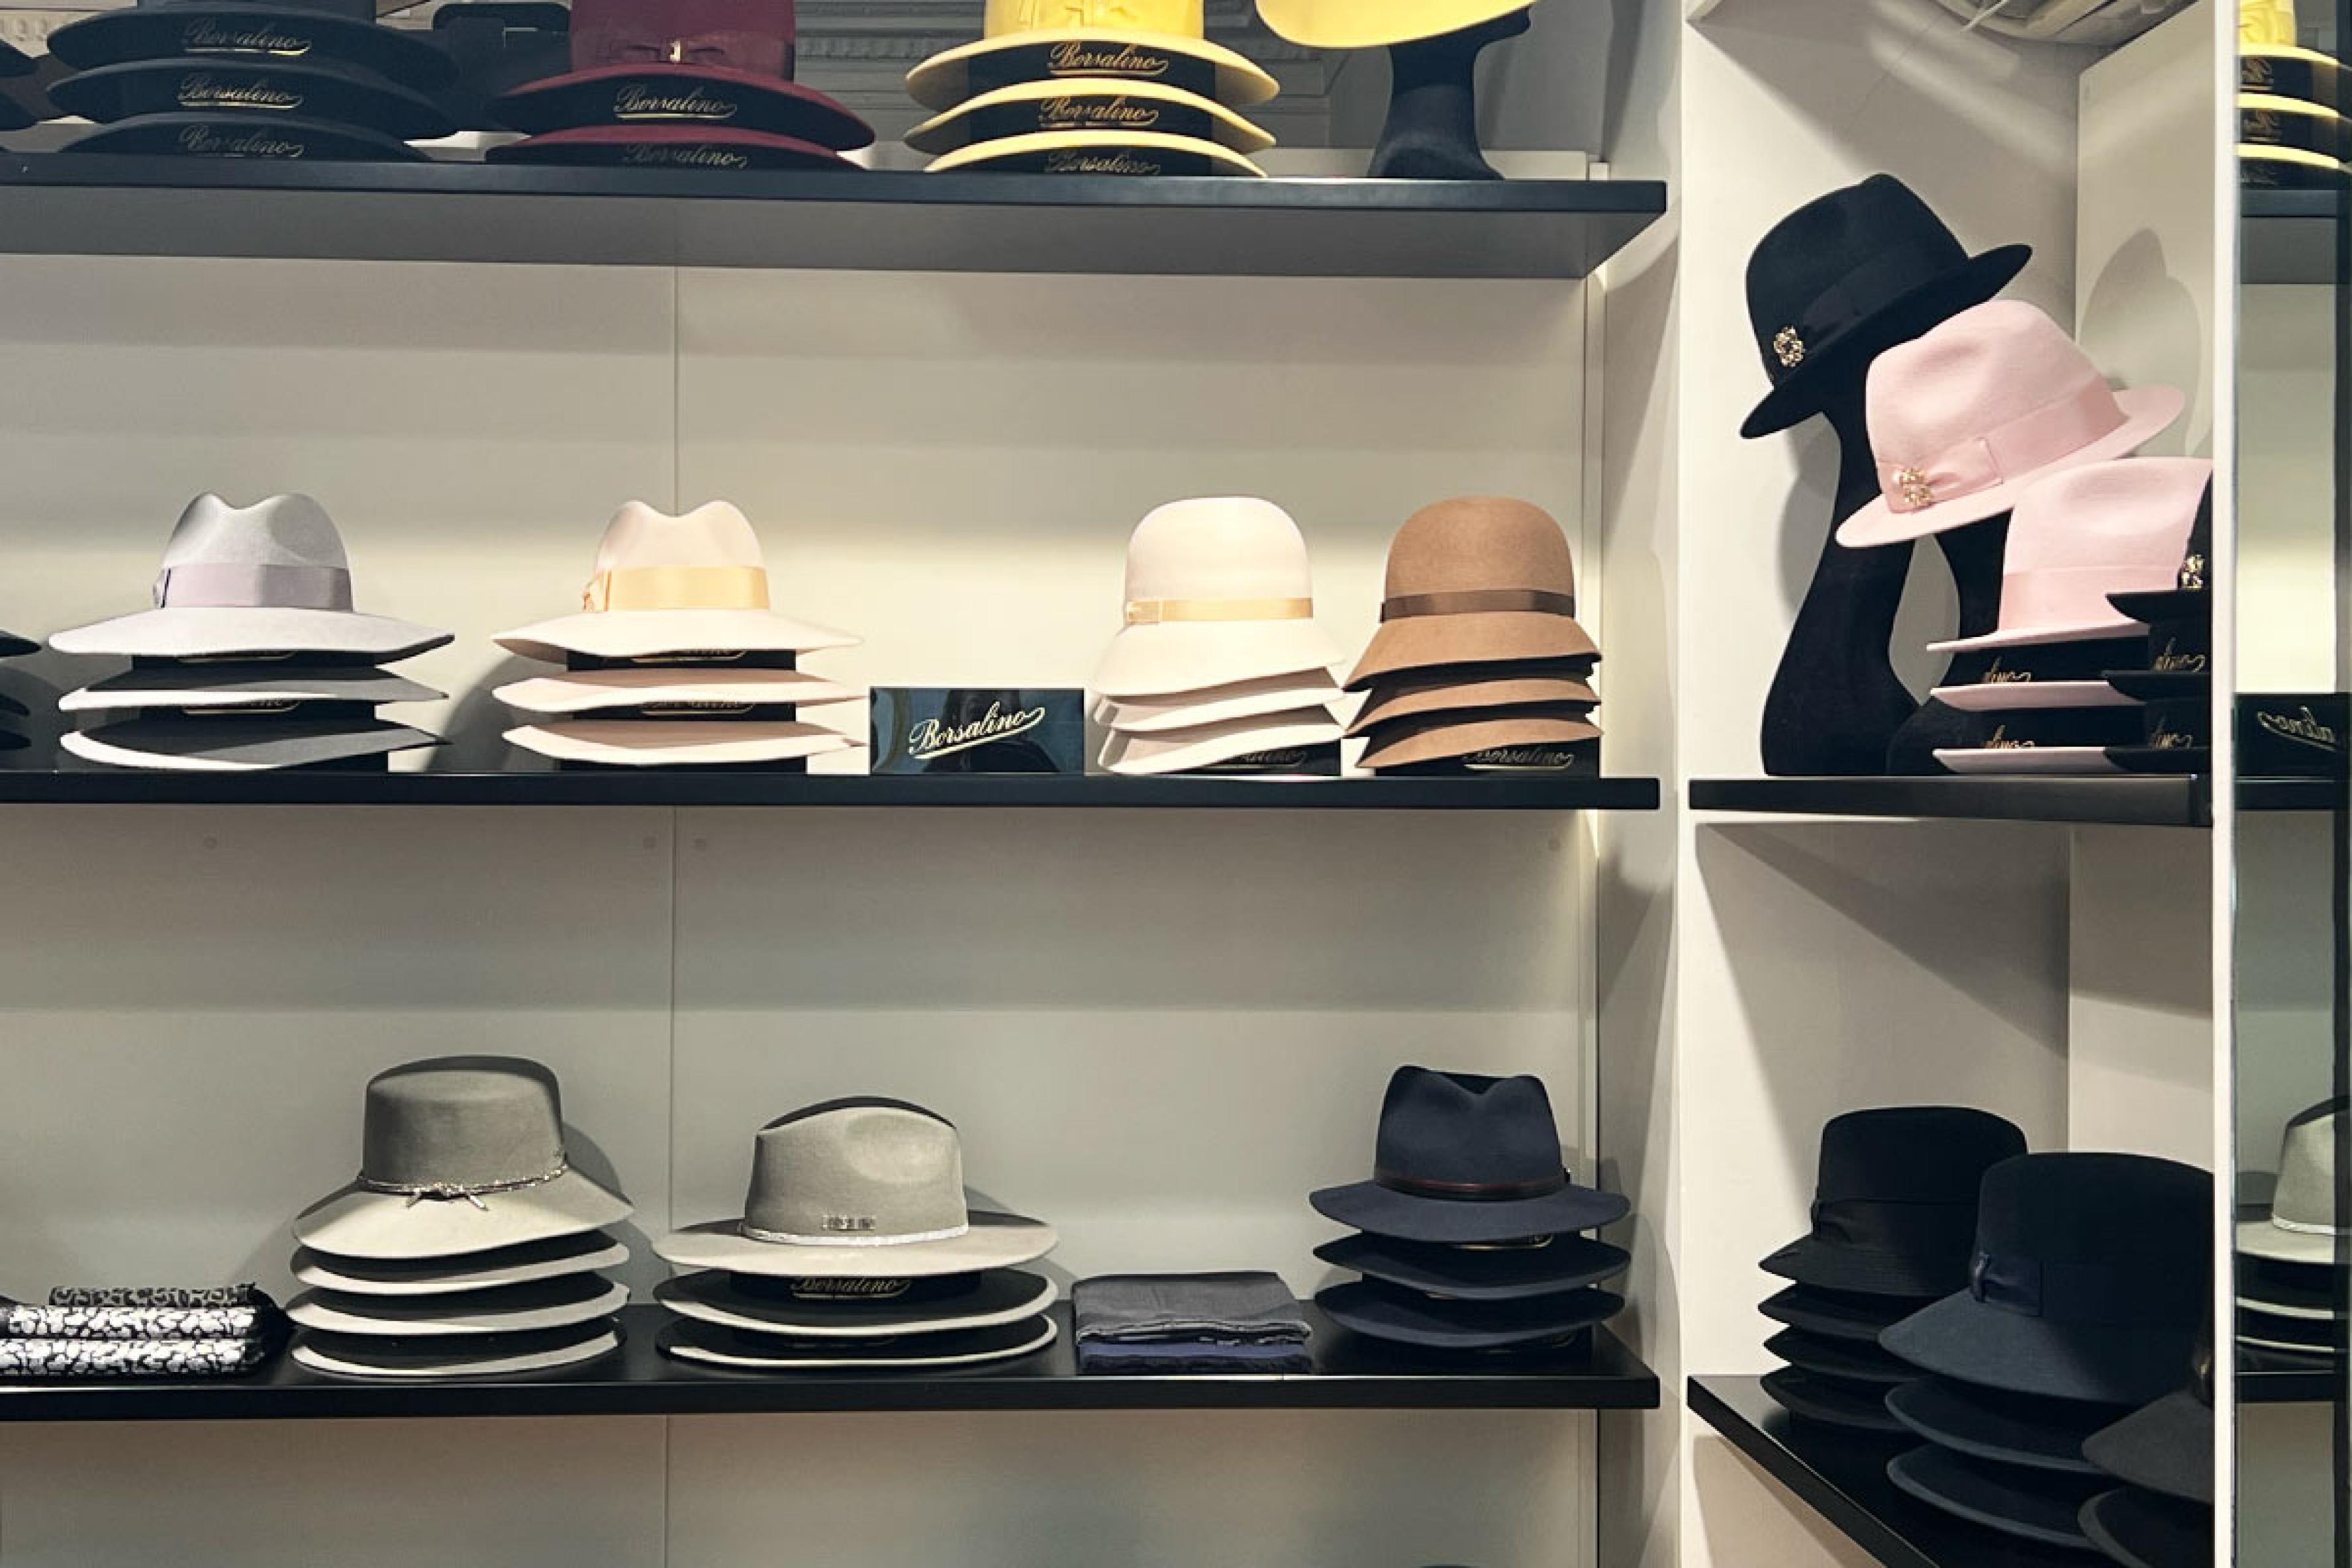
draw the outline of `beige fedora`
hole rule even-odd
[[[1451,714],[1395,721],[1374,729],[1360,763],[1367,768],[1395,767],[1467,757],[1478,753],[1507,752],[1517,747],[1551,747],[1596,739],[1601,733],[1580,704],[1546,704],[1466,720]]]
[[[1491,667],[1496,673],[1482,678],[1473,667],[1413,673],[1378,680],[1348,731],[1350,737],[1361,736],[1378,725],[1402,720],[1444,715],[1468,719],[1490,709],[1547,703],[1598,704],[1599,697],[1582,676],[1561,673],[1515,673],[1512,667]]]
[[[908,132],[904,142],[918,151],[938,154],[1005,138],[1045,133],[1143,132],[1213,141],[1235,153],[1249,155],[1274,144],[1274,137],[1214,100],[1158,82],[1077,79],[1019,82],[972,97]]]
[[[1342,725],[1328,708],[1313,708],[1228,721],[1188,729],[1139,734],[1114,731],[1108,737],[1098,761],[1111,773],[1128,775],[1154,775],[1194,771],[1239,760],[1336,743],[1342,738]]]
[[[1576,620],[1575,574],[1566,537],[1551,515],[1524,500],[1478,496],[1439,501],[1414,513],[1400,529],[1389,550],[1381,626],[1345,685],[1361,690],[1380,677],[1401,671],[1502,661],[1598,658],[1598,647]]]
[[[709,667],[697,664],[575,670],[561,676],[536,677],[501,685],[492,693],[499,701],[526,712],[567,715],[622,710],[634,710],[742,705],[805,707],[854,700],[864,692],[814,674],[786,668]]]
[[[1107,729],[1129,734],[1151,734],[1311,708],[1327,708],[1344,698],[1339,684],[1329,669],[1319,668],[1199,691],[1128,699],[1097,698],[1091,711],[1095,721]]]

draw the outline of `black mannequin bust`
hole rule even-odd
[[[1456,32],[1390,45],[1392,91],[1386,123],[1367,173],[1373,178],[1492,180],[1503,177],[1486,161],[1480,147],[1475,117],[1475,69],[1479,54],[1490,44],[1526,33],[1530,26],[1530,12],[1520,10]]]

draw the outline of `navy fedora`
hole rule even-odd
[[[1897,1297],[1825,1289],[1803,1285],[1790,1285],[1761,1302],[1759,1310],[1765,1317],[1822,1337],[1875,1343],[1879,1332],[1927,1303],[1932,1297]]]
[[[1926,1376],[1890,1392],[1885,1402],[1891,1414],[1910,1430],[1934,1443],[1973,1458],[2082,1475],[2095,1474],[2097,1468],[2084,1454],[2084,1440],[2114,1419],[2120,1407],[2007,1393],[1940,1378]]]
[[[1964,1285],[1976,1224],[1978,1190],[1985,1170],[2026,1150],[2024,1135],[2012,1122],[1978,1109],[1943,1106],[1877,1107],[1842,1114],[1822,1126],[1811,1232],[1761,1260],[1767,1273],[1831,1290],[1925,1298],[1943,1295]]]
[[[1360,1280],[1327,1288],[1316,1295],[1316,1304],[1337,1323],[1369,1338],[1430,1350],[1486,1351],[1538,1347],[1564,1340],[1622,1310],[1624,1300],[1613,1293],[1591,1288],[1534,1298],[1500,1301],[1460,1301],[1430,1296],[1372,1280]]]
[[[2052,1545],[2084,1550],[2091,1545],[2077,1519],[2083,1504],[2108,1486],[2103,1478],[1980,1462],[1939,1447],[1927,1446],[1901,1454],[1888,1463],[1887,1476],[1899,1489],[1935,1508],[2004,1533]]]
[[[2216,1515],[2210,1507],[2135,1489],[2124,1488],[2099,1494],[2083,1505],[2078,1521],[2085,1535],[2101,1552],[2126,1568],[2207,1568],[2215,1562]]]
[[[1847,1432],[1897,1436],[1907,1430],[1889,1415],[1885,1405],[1883,1385],[1848,1383],[1784,1366],[1764,1375],[1760,1381],[1762,1390],[1792,1415],[1811,1423],[1840,1428]]]
[[[1446,1244],[1496,1242],[1593,1228],[1620,1219],[1631,1207],[1625,1198],[1572,1184],[1564,1167],[1557,1125],[1544,1084],[1532,1075],[1498,1078],[1406,1066],[1391,1075],[1379,1116],[1372,1179],[1313,1192],[1309,1202],[1327,1217],[1376,1236]]]

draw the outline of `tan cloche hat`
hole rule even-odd
[[[1590,710],[1581,704],[1538,704],[1519,709],[1500,710],[1486,718],[1444,714],[1380,725],[1373,731],[1360,764],[1374,769],[1445,761],[1521,747],[1553,747],[1598,738],[1602,731],[1588,719]]]
[[[1365,689],[1379,677],[1399,671],[1498,661],[1599,657],[1598,647],[1575,619],[1575,572],[1565,535],[1550,514],[1524,500],[1480,496],[1439,501],[1414,513],[1400,529],[1390,547],[1381,626],[1345,684],[1348,689]]]
[[[1447,716],[1465,721],[1488,716],[1489,710],[1538,703],[1598,704],[1599,697],[1573,664],[1535,663],[1526,666],[1480,666],[1411,673],[1378,680],[1348,732],[1352,737],[1363,735],[1375,726],[1406,719]]]

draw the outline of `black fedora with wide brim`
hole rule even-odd
[[[1759,1382],[1764,1393],[1790,1414],[1808,1422],[1836,1427],[1849,1433],[1907,1437],[1907,1430],[1886,1411],[1882,1385],[1843,1383],[1793,1368],[1782,1368],[1765,1374]]]
[[[1917,1378],[1922,1374],[1915,1368],[1872,1345],[1812,1334],[1801,1329],[1787,1328],[1769,1336],[1762,1346],[1767,1352],[1799,1370],[1851,1382],[1889,1386]]]
[[[285,5],[192,3],[144,5],[103,11],[76,19],[56,29],[47,39],[49,52],[61,63],[84,71],[125,62],[185,55],[211,56],[226,64],[262,59],[284,62],[329,60],[370,69],[414,89],[432,91],[448,84],[456,75],[456,61],[430,36],[322,10]]]
[[[2082,1447],[2086,1460],[2103,1471],[2136,1488],[2208,1506],[2213,1502],[2213,1464],[2216,1438],[2216,1412],[2191,1389],[2181,1389],[2125,1415],[2087,1436]]]
[[[1564,1340],[1622,1311],[1625,1301],[1616,1294],[1591,1288],[1508,1301],[1453,1301],[1370,1279],[1329,1287],[1317,1293],[1316,1303],[1334,1322],[1369,1338],[1433,1351],[1492,1351],[1538,1347]]]
[[[1521,1198],[1494,1200],[1437,1197],[1396,1190],[1372,1180],[1319,1190],[1310,1194],[1309,1203],[1325,1216],[1371,1235],[1402,1240],[1453,1244],[1495,1243],[1591,1229],[1613,1223],[1630,1211],[1630,1202],[1622,1195],[1568,1184],[1548,1194]]]
[[[839,151],[866,147],[876,140],[870,124],[826,93],[772,75],[725,68],[658,64],[619,64],[578,70],[528,83],[499,97],[491,107],[502,125],[533,135],[580,126],[664,123],[730,127],[782,136]]]
[[[1882,1347],[1931,1373],[2007,1392],[2127,1405],[2147,1403],[2174,1389],[2192,1358],[2196,1324],[2066,1323],[1988,1304],[1963,1291],[1938,1300],[1883,1332]]]
[[[0,630],[0,658],[17,658],[37,651],[40,646],[37,642],[4,630]]]
[[[2084,1440],[2115,1420],[2118,1405],[2061,1401],[2007,1393],[1939,1378],[1923,1377],[1889,1392],[1885,1400],[1890,1414],[1908,1429],[1929,1441],[1973,1458],[2079,1475],[2096,1475],[2100,1469],[2084,1456]]]
[[[1451,1246],[1407,1241],[1360,1233],[1316,1247],[1315,1256],[1322,1261],[1407,1289],[1468,1300],[1504,1300],[1554,1294],[1588,1286],[1625,1271],[1632,1256],[1623,1248],[1577,1235],[1547,1236],[1528,1246]]]
[[[264,118],[247,112],[148,114],[103,125],[58,149],[65,153],[251,159],[265,162],[424,162],[427,155],[400,140],[359,126],[301,119]]]
[[[2126,1487],[2099,1494],[2084,1502],[2077,1517],[2082,1530],[2096,1549],[2126,1568],[2209,1568],[2216,1560],[2216,1515],[2211,1507]]]
[[[402,141],[444,137],[455,133],[456,122],[436,100],[374,73],[330,61],[287,62],[225,57],[177,56],[118,63],[63,77],[47,89],[59,109],[106,124],[144,115],[195,113],[251,116],[263,122],[289,116],[360,127]]]
[[[1934,1296],[1899,1297],[1832,1290],[1794,1283],[1759,1303],[1759,1311],[1767,1318],[1823,1337],[1868,1342],[1874,1347],[1880,1331],[1933,1300]]]
[[[1808,1286],[1847,1293],[1931,1300],[1952,1289],[1955,1266],[1948,1258],[1932,1258],[1837,1242],[1809,1235],[1787,1245],[1760,1261],[1759,1267],[1768,1273]]]
[[[2091,1546],[2076,1518],[2084,1503],[2107,1485],[2104,1478],[2066,1475],[2046,1470],[1985,1463],[1929,1445],[1908,1451],[1888,1461],[1887,1478],[1905,1492],[1943,1511],[2002,1532],[2047,1544],[2082,1550]]]

